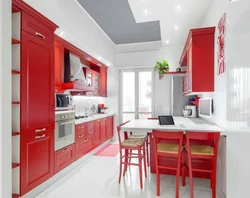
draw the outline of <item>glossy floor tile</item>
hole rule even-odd
[[[138,168],[131,166],[126,175],[122,180],[120,186],[118,183],[118,178],[119,164],[118,157],[105,157],[93,156],[92,158],[67,175],[49,188],[38,196],[35,198],[107,198],[156,198],[155,174],[151,174],[146,178],[144,180],[144,186],[143,190],[140,189],[139,184]],[[175,177],[171,176],[163,175],[161,177],[161,197],[168,198],[175,198]],[[195,198],[211,198],[211,193],[209,181],[204,179],[195,179],[194,183],[195,193]],[[180,185],[180,198],[189,198],[189,183],[187,179],[185,188]],[[221,198],[217,192],[219,198]]]

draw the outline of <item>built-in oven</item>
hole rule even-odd
[[[56,93],[55,98],[56,102],[55,100],[56,107],[54,108],[57,110],[66,110],[73,109],[72,96],[68,94],[64,94]]]
[[[59,113],[61,112],[56,112],[55,119],[56,117],[55,128],[55,151],[56,151],[69,145],[74,143],[75,141],[75,112],[70,111],[72,112],[67,112]]]

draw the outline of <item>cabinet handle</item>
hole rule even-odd
[[[35,139],[40,139],[45,137],[47,135],[43,134],[42,136],[35,136]]]
[[[80,128],[84,128],[84,126],[83,126]]]
[[[46,128],[42,128],[44,129],[36,129],[35,132],[41,132],[46,130]]]
[[[88,142],[88,139],[85,139],[84,142]]]
[[[63,149],[63,152],[65,152],[69,150],[69,146],[68,148]]]
[[[92,134],[93,132],[94,131],[90,131],[89,134]]]
[[[81,138],[85,135],[79,135],[79,138]]]
[[[38,32],[35,33],[35,34],[40,37],[44,39],[45,39],[45,36],[42,34]]]

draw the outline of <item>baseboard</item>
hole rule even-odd
[[[97,151],[101,149],[113,140],[111,139],[109,140],[108,140],[101,145],[96,148],[84,156],[73,163],[69,166],[64,169],[49,179],[32,190],[26,194],[21,197],[24,198],[33,198],[40,194],[56,182],[63,178],[65,176],[71,173],[75,169],[79,166],[82,165],[88,161]]]
[[[218,185],[217,186],[217,190],[219,193],[221,197],[222,198],[226,198],[226,196],[222,191]]]

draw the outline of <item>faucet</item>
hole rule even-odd
[[[88,116],[87,111],[89,109],[85,108],[85,116],[87,117]]]
[[[93,104],[91,107],[91,109],[94,115],[96,112],[96,106]]]

